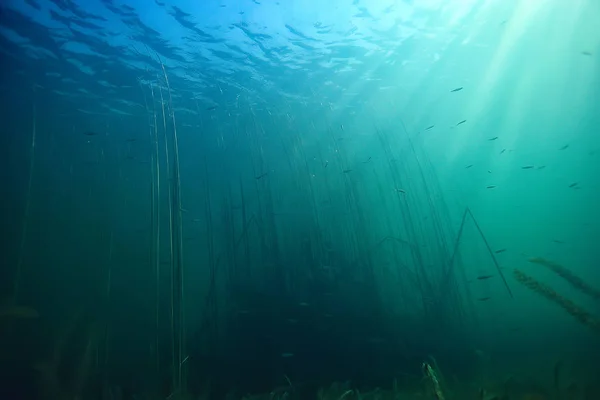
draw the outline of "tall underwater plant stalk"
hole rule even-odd
[[[306,154],[303,141],[301,136],[297,134],[298,151],[302,159],[302,166],[304,169],[304,176],[309,178],[306,179],[307,195],[309,198],[311,206],[311,215],[312,219],[311,224],[314,227],[310,235],[310,254],[306,255],[310,258],[311,265],[315,264],[316,260],[321,261],[323,252],[321,246],[314,246],[312,245],[322,243],[321,236],[323,230],[316,198],[316,191],[313,183],[313,179],[311,179],[312,174],[309,165],[308,158]]]
[[[182,337],[181,326],[181,291],[177,289],[180,285],[181,257],[182,242],[181,227],[181,212],[179,166],[179,162],[176,131],[176,122],[172,102],[172,95],[167,73],[159,54],[154,52],[161,68],[169,97],[169,107],[165,112],[165,100],[162,87],[158,73],[156,77],[160,98],[163,132],[165,167],[168,180],[167,200],[168,204],[168,242],[169,264],[171,268],[170,291],[170,313],[171,361],[172,385],[173,393],[179,392],[182,388],[181,373],[182,362],[181,345],[178,339]],[[157,372],[160,372],[159,321],[160,297],[160,224],[157,222],[155,237],[157,251],[155,271],[156,287],[156,353]],[[157,181],[156,193],[157,211],[157,221],[160,219],[160,167],[159,143],[156,111],[154,111],[154,121],[155,161]],[[169,147],[169,140],[167,130],[167,112],[170,113],[173,126],[174,166],[172,176]],[[151,91],[153,99],[153,108],[155,103],[154,89],[151,84]],[[150,50],[146,47],[149,58],[152,58]]]
[[[106,281],[105,302],[108,313],[105,314],[110,315],[110,301],[111,297],[112,275],[112,263],[114,247],[114,234],[111,230],[109,241],[109,249],[107,263],[107,274]],[[104,334],[103,354],[104,358],[102,373],[104,374],[104,379],[103,383],[106,389],[108,387],[109,367],[109,358],[110,324],[110,319],[107,317]]]
[[[339,178],[336,183],[344,188],[345,209],[352,218],[347,218],[344,222],[349,225],[345,239],[348,257],[360,258],[361,254],[359,252],[357,244],[359,240],[358,235],[358,230],[356,224],[357,219],[353,204],[355,204],[350,190],[348,178],[346,171],[350,171],[345,155],[338,143],[338,141],[331,126],[328,126],[327,130],[330,137],[330,143],[334,150],[334,164],[338,173]]]
[[[271,186],[269,177],[264,175],[271,169],[265,159],[262,147],[258,141],[259,135],[264,135],[264,128],[256,119],[254,113],[251,112],[254,137],[251,139],[253,148],[252,153],[256,192],[260,214],[260,229],[262,240],[262,252],[263,265],[267,265],[267,273],[272,279],[272,289],[282,293],[286,291],[284,267],[280,263],[280,248],[275,219],[275,214],[273,206],[273,191]],[[254,168],[254,164],[258,164],[258,171]]]
[[[173,201],[171,205],[171,219],[173,223],[171,231],[172,255],[172,266],[173,270],[172,277],[174,293],[173,298],[176,302],[177,306],[173,308],[173,315],[176,322],[175,326],[177,331],[173,341],[177,343],[174,354],[173,365],[173,378],[175,387],[179,392],[183,387],[183,345],[185,334],[184,312],[183,269],[182,254],[183,250],[182,239],[182,220],[181,187],[179,153],[175,113],[173,106],[172,93],[167,73],[164,64],[157,52],[156,55],[161,66],[169,97],[169,109],[173,127],[173,179],[171,183],[171,191]]]
[[[177,384],[178,379],[175,374],[178,370],[175,365],[176,355],[176,325],[175,298],[175,283],[173,279],[174,273],[174,244],[173,227],[174,223],[173,206],[173,194],[171,188],[172,183],[171,174],[171,170],[169,158],[167,130],[166,119],[165,104],[162,86],[159,84],[159,90],[161,102],[161,108],[163,124],[164,144],[165,161],[167,176],[169,183],[167,194],[168,207],[169,211],[168,215],[169,221],[169,264],[171,268],[170,297],[170,313],[171,335],[171,354],[172,352],[171,368],[173,376],[172,382],[174,388]]]
[[[437,242],[435,246],[430,247],[430,249],[437,249],[439,258],[435,262],[443,264],[445,260],[445,254],[446,245],[444,239],[443,230],[440,223],[441,219],[430,189],[430,185],[424,173],[423,165],[415,149],[414,143],[409,134],[403,119],[399,117],[399,120],[408,143],[419,173],[427,200],[425,206],[428,205],[426,213],[431,216],[430,221],[433,221],[433,233],[436,239],[431,241],[433,243]],[[427,280],[428,288],[430,293],[438,293],[436,300],[436,309],[438,318],[444,315],[448,315],[448,309],[451,305],[458,309],[460,315],[464,315],[460,300],[456,299],[452,302],[447,301],[444,297],[439,296],[438,285],[442,285],[446,283],[443,281],[436,283],[432,282],[436,276],[430,276]],[[457,295],[458,291],[454,289],[453,295]],[[440,275],[443,279],[443,269]]]
[[[407,193],[415,193],[416,187],[409,188],[405,180],[403,180],[403,175],[399,170],[398,162],[392,162],[392,149],[388,135],[377,129],[377,133],[382,147],[388,159],[388,166],[392,180],[396,189],[395,194],[400,212],[402,216],[402,224],[405,233],[411,243],[419,243],[419,235],[420,231],[418,221],[414,215],[418,210],[415,205],[409,204],[406,197]],[[423,250],[419,247],[410,248],[411,257],[415,265],[415,269],[416,285],[421,297],[421,304],[429,319],[439,317],[439,305],[441,300],[440,296],[436,295],[432,284],[430,275],[428,270],[425,266]],[[400,120],[405,136],[409,137],[402,120]],[[404,173],[407,177],[409,173],[405,166]],[[411,148],[412,154],[415,158],[414,149]]]
[[[260,151],[256,151],[256,144],[252,140],[253,138],[248,134],[249,137],[250,153],[253,175],[255,177],[254,182],[254,186],[257,205],[257,210],[256,214],[258,239],[260,244],[260,257],[262,261],[261,264],[263,266],[272,264],[267,258],[267,251],[268,247],[266,234],[264,208],[263,193],[261,189],[260,183],[265,180],[264,172],[265,170],[264,161],[262,157],[258,157],[259,161],[258,170],[256,166],[257,163],[255,154]],[[254,116],[252,117],[253,125],[253,132],[256,132],[258,128]],[[269,274],[270,271],[265,273]]]
[[[420,157],[425,165],[429,166],[429,173],[428,180],[439,193],[439,197],[430,210],[434,216],[434,220],[438,222],[439,232],[443,234],[440,237],[440,247],[442,250],[441,254],[443,258],[439,260],[440,264],[444,266],[441,273],[442,282],[438,283],[442,286],[448,284],[444,280],[446,277],[444,273],[447,266],[447,255],[450,254],[453,233],[451,220],[448,205],[441,193],[441,185],[432,163],[426,152],[421,152]],[[470,285],[466,285],[467,279],[464,268],[460,268],[457,273],[448,278],[453,280],[453,293],[442,294],[442,298],[446,298],[446,296],[452,296],[455,300],[455,311],[458,312],[458,322],[472,331],[470,327],[478,325],[475,303],[471,292]],[[462,288],[465,294],[464,300],[459,288],[459,282],[463,283]]]
[[[232,208],[232,201],[233,197],[231,185],[227,185],[228,194],[222,198],[221,205],[221,221],[224,227],[223,236],[224,249],[227,266],[227,277],[230,288],[235,288],[239,279],[238,263],[237,258],[237,253],[235,250],[235,223]]]
[[[216,283],[217,267],[217,261],[215,255],[215,249],[213,229],[213,218],[212,203],[210,193],[210,185],[208,167],[208,162],[205,155],[204,162],[204,169],[206,186],[205,191],[205,216],[207,237],[206,238],[206,243],[208,254],[209,276],[209,286],[207,298],[208,312],[210,316],[207,320],[209,323],[209,331],[211,344],[215,345],[217,340],[218,300]]]
[[[150,252],[149,256],[151,263],[154,267],[155,278],[155,342],[154,346],[155,358],[155,371],[157,378],[160,372],[160,321],[159,317],[160,309],[160,171],[157,116],[156,111],[156,99],[154,93],[153,83],[151,81],[149,85],[151,94],[152,106],[152,114],[150,117],[150,110],[144,90],[140,81],[140,85],[144,98],[145,106],[148,117],[153,119],[149,122],[150,131],[149,129],[150,142],[152,149],[150,155],[150,200],[151,208],[150,215],[151,225]],[[166,119],[164,123],[166,126]]]
[[[250,256],[250,245],[249,238],[247,234],[248,230],[247,207],[245,201],[245,196],[243,182],[240,174],[239,180],[241,208],[242,218],[242,234],[239,239],[243,238],[244,242],[244,264],[245,268],[244,273],[244,278],[249,280],[250,276],[251,261]],[[236,249],[239,242],[239,240],[235,245]]]
[[[33,114],[32,121],[32,132],[30,150],[30,156],[29,171],[25,204],[19,249],[17,264],[14,280],[13,295],[12,300],[14,304],[16,304],[19,291],[23,265],[25,248],[27,238],[29,223],[33,175],[35,164],[35,150],[37,130],[37,111],[35,101],[35,99],[32,104],[32,110]]]
[[[445,276],[445,282],[448,282],[453,270],[458,249],[464,230],[464,226],[467,218],[469,215],[486,247],[486,248],[507,291],[510,297],[513,298],[513,295],[509,285],[496,258],[492,249],[479,224],[472,213],[469,207],[466,207],[462,218],[458,234],[455,241],[453,251]]]
[[[158,130],[156,108],[156,101],[154,93],[154,86],[150,84],[152,100],[153,124],[153,132],[151,132],[151,140],[154,144],[154,151],[152,154],[152,185],[151,202],[152,200],[153,242],[152,248],[154,254],[153,258],[155,270],[155,351],[156,373],[159,374],[160,370],[160,345],[159,341],[160,335],[160,320],[159,316],[160,308],[160,222],[160,191],[161,187],[160,182],[160,160]]]

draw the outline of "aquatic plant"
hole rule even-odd
[[[160,221],[161,217],[160,197],[161,191],[161,176],[159,143],[157,113],[156,112],[156,100],[154,90],[154,85],[151,81],[150,88],[152,104],[151,139],[154,145],[151,155],[151,227],[152,231],[151,256],[154,265],[155,293],[155,350],[156,356],[155,365],[157,376],[160,371],[160,339],[159,341],[160,324],[159,320],[161,294],[160,287],[160,277],[161,273],[160,264],[160,249],[161,243],[160,239],[161,225]],[[163,104],[163,128],[166,135],[166,123]],[[148,113],[150,112],[146,103],[146,109]],[[170,201],[170,191],[169,193],[169,203]]]
[[[166,68],[159,54],[154,52],[158,64],[162,73],[162,81],[168,97],[166,102],[163,93],[163,86],[158,75],[156,77],[162,115],[164,159],[168,181],[167,189],[168,215],[168,240],[170,264],[170,297],[169,302],[172,387],[177,388],[185,387],[185,383],[183,355],[185,351],[185,338],[183,272],[183,248],[181,186],[178,134],[172,92]],[[146,111],[150,119],[152,151],[151,156],[151,195],[150,199],[151,215],[151,233],[150,258],[154,267],[155,295],[155,368],[157,375],[161,372],[160,326],[161,284],[160,280],[161,274],[160,262],[161,236],[161,162],[156,104],[155,83],[149,83],[152,100],[152,115],[146,102]],[[169,139],[167,125],[167,115],[170,115],[172,134]],[[146,47],[148,57],[153,59],[150,50]],[[169,143],[173,145],[169,151]]]
[[[540,257],[533,257],[528,260],[529,262],[544,266],[564,279],[576,289],[596,300],[600,300],[600,290],[597,289],[588,284],[581,278],[565,267],[553,262]]]
[[[426,379],[430,382],[431,388],[433,392],[433,397],[437,400],[445,400],[444,392],[442,389],[442,385],[441,380],[438,373],[438,369],[434,369],[429,363],[425,362],[422,365],[423,372]],[[433,358],[432,360],[435,366],[435,361]]]
[[[174,387],[180,388],[184,387],[183,367],[185,331],[184,309],[183,266],[182,214],[180,164],[179,157],[179,144],[177,134],[177,127],[173,105],[171,88],[165,67],[158,53],[155,54],[161,66],[168,92],[169,98],[169,106],[173,129],[173,171],[174,177],[171,189],[173,200],[171,207],[171,219],[173,222],[173,229],[171,229],[172,267],[172,308],[173,331],[178,333],[173,339],[173,346],[177,348],[173,355]]]
[[[454,249],[449,263],[449,267],[447,273],[448,274],[447,278],[449,278],[449,275],[453,268],[454,262],[463,232],[465,223],[468,216],[470,217],[482,239],[499,275],[501,278],[507,291],[511,298],[514,297],[505,277],[492,249],[477,220],[474,216],[470,209],[467,207],[464,212],[462,217],[460,226],[459,231],[454,244]]]
[[[596,332],[600,334],[600,320],[594,317],[587,311],[573,302],[558,293],[550,287],[538,281],[532,277],[517,269],[513,271],[516,280],[531,290],[541,295],[547,299],[557,304],[581,323],[589,327]]]

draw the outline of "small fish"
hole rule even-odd
[[[483,301],[481,302],[486,301],[492,298],[490,297],[483,297],[476,299],[479,301]]]
[[[362,163],[367,163],[371,161],[372,157],[370,157],[365,161]]]
[[[506,150],[507,149],[502,149],[500,153],[498,154],[503,154]]]
[[[428,126],[427,128],[425,128],[426,131],[431,129],[434,128],[435,125],[430,125],[432,126]]]
[[[264,177],[268,175],[268,172],[266,172],[260,175],[255,177],[256,180],[259,180]]]
[[[352,169],[348,169],[341,171],[344,173],[348,173],[352,171]]]
[[[567,144],[558,149],[560,150],[564,150],[568,148],[569,146],[569,144]]]
[[[481,275],[476,278],[479,280],[485,280],[489,279],[493,277],[493,275]]]
[[[341,123],[340,127],[343,132],[344,130],[344,125],[342,124]]]
[[[328,160],[327,162],[326,160],[323,166],[325,168],[327,168],[328,164]]]
[[[94,136],[99,135],[95,132],[91,131],[86,131],[85,130],[84,135],[89,136]]]
[[[462,90],[463,88],[464,87],[460,87],[456,88],[450,91],[451,92],[457,92]]]
[[[544,165],[540,166],[538,166],[537,169],[540,170],[546,168],[546,166]]]
[[[578,182],[575,182],[573,183],[568,186],[569,188],[573,188],[577,186],[578,184]]]
[[[217,109],[219,107],[215,106],[210,106],[212,107],[207,107],[206,110],[208,111],[212,111]]]
[[[496,250],[495,253],[498,254],[505,252],[507,249],[503,248],[503,249]]]
[[[531,169],[535,167],[532,165],[525,165],[527,166],[522,166],[521,169]]]
[[[467,169],[468,169],[472,167],[474,165],[472,164],[468,165],[464,168]]]
[[[456,126],[458,126],[463,124],[468,120],[464,119],[466,120],[463,120],[457,123]]]
[[[283,358],[287,358],[294,357],[294,353],[291,353],[287,352],[285,353],[281,353],[281,357]]]
[[[554,239],[551,241],[554,243],[560,244],[564,244],[565,242],[560,240]]]
[[[489,185],[485,188],[489,189],[493,189],[497,187],[496,185]]]
[[[497,136],[495,137],[489,138],[488,141],[494,141],[498,139],[500,137]]]
[[[396,188],[395,190],[399,193],[405,194],[406,192],[405,190]]]
[[[587,51],[582,51],[581,54],[587,56],[591,56],[592,54],[591,52]]]
[[[125,141],[127,142],[134,142],[138,139],[132,138],[130,138]]]

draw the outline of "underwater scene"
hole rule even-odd
[[[0,400],[600,400],[600,2],[593,0],[3,0],[0,5],[0,218]]]

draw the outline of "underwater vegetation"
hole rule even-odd
[[[129,352],[131,343],[116,349],[111,347],[117,335],[109,331],[108,317],[84,316],[80,310],[56,332],[42,334],[52,344],[40,351],[28,367],[35,376],[36,400],[312,399],[330,400],[599,400],[600,391],[584,379],[574,379],[564,388],[560,382],[562,362],[555,367],[553,385],[523,375],[489,376],[484,383],[453,371],[443,375],[448,358],[463,359],[461,352],[472,350],[473,298],[487,302],[491,297],[472,297],[465,282],[460,249],[467,221],[473,222],[494,272],[479,275],[476,282],[492,282],[495,275],[511,300],[514,296],[496,256],[507,249],[493,250],[471,209],[466,207],[456,236],[438,187],[424,177],[411,185],[405,179],[411,157],[418,158],[414,150],[402,152],[391,145],[396,131],[375,130],[385,156],[380,169],[390,176],[394,193],[386,209],[398,209],[401,217],[386,217],[380,224],[388,229],[377,231],[359,204],[368,202],[360,184],[358,167],[352,170],[341,149],[336,148],[339,159],[319,160],[323,170],[338,172],[318,183],[302,171],[309,163],[299,135],[290,137],[299,160],[290,161],[298,190],[313,207],[302,218],[300,233],[290,234],[284,220],[290,217],[278,212],[274,199],[281,195],[272,185],[269,167],[258,149],[253,154],[254,169],[249,183],[239,176],[239,190],[233,185],[216,197],[210,183],[208,161],[204,160],[205,185],[203,189],[207,256],[201,265],[208,270],[208,290],[202,302],[184,292],[183,226],[180,179],[177,130],[168,77],[164,66],[156,54],[162,76],[142,87],[150,100],[145,104],[153,145],[150,156],[150,217],[149,265],[143,272],[154,282],[147,311],[151,317],[127,341],[151,341],[149,356],[138,362],[141,371],[126,372],[144,382],[126,387],[123,382],[134,378],[114,376],[123,361],[140,356]],[[376,355],[388,362],[389,387],[361,382],[335,383],[339,376],[314,382],[300,375],[298,366],[289,379],[282,365],[290,361],[305,362],[315,376],[340,366],[354,378],[372,369],[375,376],[386,363],[376,365]],[[581,323],[600,333],[598,318],[518,268],[513,273],[518,282],[564,309]],[[112,260],[115,239],[111,229],[106,263],[101,266],[106,279],[99,286],[105,314],[110,314],[109,304],[118,304]],[[600,300],[600,292],[563,266],[540,258],[531,258],[530,263],[545,267],[591,298]],[[31,180],[30,173],[13,295],[19,294],[24,262]],[[14,306],[0,309],[1,320],[39,319],[34,309]],[[260,395],[264,388],[252,381],[269,374],[285,377],[286,384]],[[322,201],[345,212],[337,226],[326,218]],[[428,163],[413,165],[422,174],[435,175]],[[191,315],[202,316],[200,328],[190,326]],[[441,368],[434,359],[422,360],[425,353],[440,356]],[[373,188],[385,194],[378,180],[374,169]],[[365,156],[359,163],[371,166],[377,161]],[[228,386],[229,382],[243,382],[241,390]],[[34,109],[32,144],[37,131]],[[332,147],[340,141],[330,131]],[[123,327],[111,320],[115,331]],[[343,202],[333,198],[340,191]],[[203,219],[193,218],[189,226]],[[403,163],[395,161],[403,154]]]
[[[230,86],[210,75],[212,88],[201,87],[214,106],[207,106],[181,86],[180,70],[154,43],[120,51],[141,63],[109,94],[131,106],[130,113],[115,113],[107,99],[95,114],[79,100],[55,109],[47,106],[62,86],[33,89],[30,108],[16,95],[5,106],[26,109],[31,125],[16,126],[28,155],[15,203],[22,204],[22,221],[13,220],[14,268],[2,277],[13,302],[0,309],[0,400],[600,400],[598,361],[581,366],[577,355],[555,355],[539,334],[509,323],[518,304],[514,286],[520,285],[563,309],[579,323],[599,334],[600,318],[537,278],[534,268],[545,268],[591,299],[600,301],[600,291],[566,267],[542,258],[529,259],[533,271],[514,269],[512,276],[500,263],[512,254],[512,243],[490,243],[483,228],[497,218],[476,219],[472,209],[485,216],[480,203],[458,201],[455,210],[446,194],[462,192],[462,175],[447,193],[437,176],[453,175],[453,168],[440,172],[423,145],[444,135],[458,147],[439,152],[467,166],[469,176],[486,175],[473,191],[500,205],[512,188],[500,177],[507,171],[527,175],[559,169],[562,164],[531,156],[515,133],[503,127],[503,118],[466,115],[420,111],[404,123],[404,108],[394,100],[381,108],[367,101],[343,103],[306,84],[313,96],[296,105],[293,96],[261,98],[237,82]],[[563,189],[570,194],[586,194],[587,178],[564,172]],[[473,84],[466,79],[443,87],[444,96],[471,97]],[[472,147],[490,154],[489,169],[485,157],[463,159],[462,146],[476,129]],[[579,144],[575,141],[553,145],[566,161]],[[542,357],[551,352],[551,362],[540,361],[530,348],[532,340],[540,343]],[[97,82],[112,69],[99,62]],[[183,12],[174,6],[170,14],[186,23]],[[519,364],[530,357],[540,370]],[[458,100],[454,105],[464,114],[470,109]],[[473,104],[488,105],[475,93]],[[429,82],[421,93],[437,91]],[[423,110],[440,108],[432,100]],[[99,102],[104,91],[97,91],[92,99]]]
[[[213,395],[211,381],[201,381],[202,391],[179,390],[166,396],[152,390],[142,389],[134,393],[130,389],[108,384],[103,371],[106,360],[102,360],[98,349],[106,345],[103,340],[107,326],[97,318],[86,314],[79,308],[52,337],[50,348],[31,367],[36,376],[35,396],[27,399],[54,400],[206,400],[224,398],[230,400],[299,400],[309,399],[322,400],[598,400],[600,393],[600,385],[593,381],[589,382],[579,376],[565,376],[565,362],[559,359],[547,373],[548,377],[543,382],[533,378],[516,374],[498,377],[486,377],[486,384],[478,384],[474,381],[465,381],[452,374],[446,375],[433,356],[422,362],[420,374],[397,376],[388,387],[366,388],[356,388],[350,381],[333,383],[328,386],[318,386],[303,382],[294,382],[285,374],[285,384],[267,393],[247,395],[232,390],[224,397]],[[583,323],[590,323],[590,318],[586,319],[581,315],[587,314],[553,291],[516,269],[517,280],[528,287],[560,305],[575,316]],[[29,307],[7,307],[0,314],[2,318],[17,320],[39,318],[38,313]],[[546,260],[535,258],[532,262],[552,268],[567,271]],[[195,380],[190,376],[189,381]]]
[[[600,319],[576,304],[571,300],[558,293],[549,286],[537,280],[518,269],[514,269],[514,276],[518,282],[549,300],[558,305],[571,315],[578,321],[584,325],[590,328],[597,333],[600,333]],[[572,287],[596,300],[600,300],[600,291],[590,286],[581,278],[577,276],[568,269],[558,264],[540,257],[529,258],[529,262],[535,264],[543,266],[555,273],[569,283]]]

